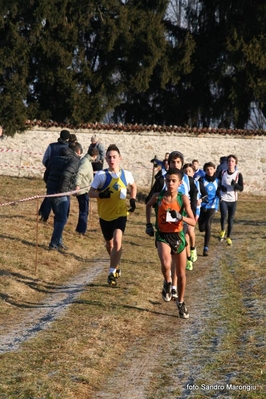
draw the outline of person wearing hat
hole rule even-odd
[[[101,143],[96,135],[93,135],[91,138],[91,143],[88,149],[88,151],[90,151],[94,148],[96,148],[98,151],[98,155],[95,161],[92,162],[93,171],[95,172],[103,169],[103,167],[105,156],[105,152],[103,144]]]
[[[57,141],[49,144],[45,152],[43,157],[42,162],[46,169],[44,173],[44,181],[46,182],[47,177],[47,173],[48,167],[53,158],[61,153],[62,150],[68,147],[69,141],[71,135],[69,131],[65,129],[64,129],[60,132],[60,136]],[[39,214],[41,217],[40,221],[47,222],[48,219],[51,211],[51,205],[50,200],[49,202],[47,198],[44,198],[39,210]]]

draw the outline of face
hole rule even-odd
[[[199,163],[195,161],[192,163],[193,165],[194,170],[197,170],[199,167]]]
[[[206,168],[205,173],[209,176],[213,176],[215,172],[215,168],[214,168],[211,166],[210,166]]]
[[[177,159],[172,159],[170,162],[170,168],[176,168],[180,170],[182,167],[182,160],[179,158],[175,158]]]
[[[112,151],[114,150],[110,151],[109,151],[106,156],[106,160],[108,164],[110,169],[113,170],[114,170],[118,169],[121,161],[121,157],[117,151]]]
[[[167,190],[171,193],[177,192],[177,190],[179,186],[182,182],[177,175],[173,174],[171,175],[167,175],[165,181],[166,179],[166,182]]]
[[[236,166],[236,160],[232,157],[231,156],[228,160],[228,168],[232,170],[234,170]]]
[[[189,166],[190,167],[187,167],[184,171],[184,173],[188,175],[189,176],[193,177],[194,173],[194,172],[193,168]]]

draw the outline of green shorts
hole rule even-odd
[[[156,246],[157,248],[157,241],[165,243],[169,245],[171,249],[171,254],[178,254],[182,252],[185,248],[187,244],[183,230],[181,232],[177,233],[163,233],[159,231],[156,232],[156,239],[155,237]]]

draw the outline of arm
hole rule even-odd
[[[188,198],[186,195],[182,195],[182,198],[184,206],[185,211],[187,215],[188,216],[183,216],[182,220],[186,223],[192,226],[194,226],[196,225],[196,221],[191,208],[189,199]]]
[[[239,191],[242,192],[244,188],[243,178],[241,173],[239,173],[238,178],[238,182],[236,182],[233,184],[232,184],[234,187],[234,189]]]
[[[46,150],[43,156],[42,163],[47,169],[48,166],[50,157],[51,149],[50,145],[49,145]]]
[[[159,195],[158,191],[157,193],[154,194],[146,204],[146,224],[151,223],[151,218],[152,208],[156,202]]]
[[[191,177],[189,177],[190,187],[190,191],[189,191],[191,207],[193,214],[196,215],[197,199],[197,195],[198,191],[193,178]]]
[[[99,152],[100,160],[100,161],[104,162],[105,155],[104,148],[103,144],[99,143],[98,148],[97,148]]]

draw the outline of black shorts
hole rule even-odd
[[[127,218],[125,215],[124,217],[120,217],[111,221],[106,221],[100,218],[99,220],[100,222],[100,226],[105,240],[108,241],[112,240],[113,238],[113,234],[116,229],[118,229],[122,231],[124,233],[126,226]]]

